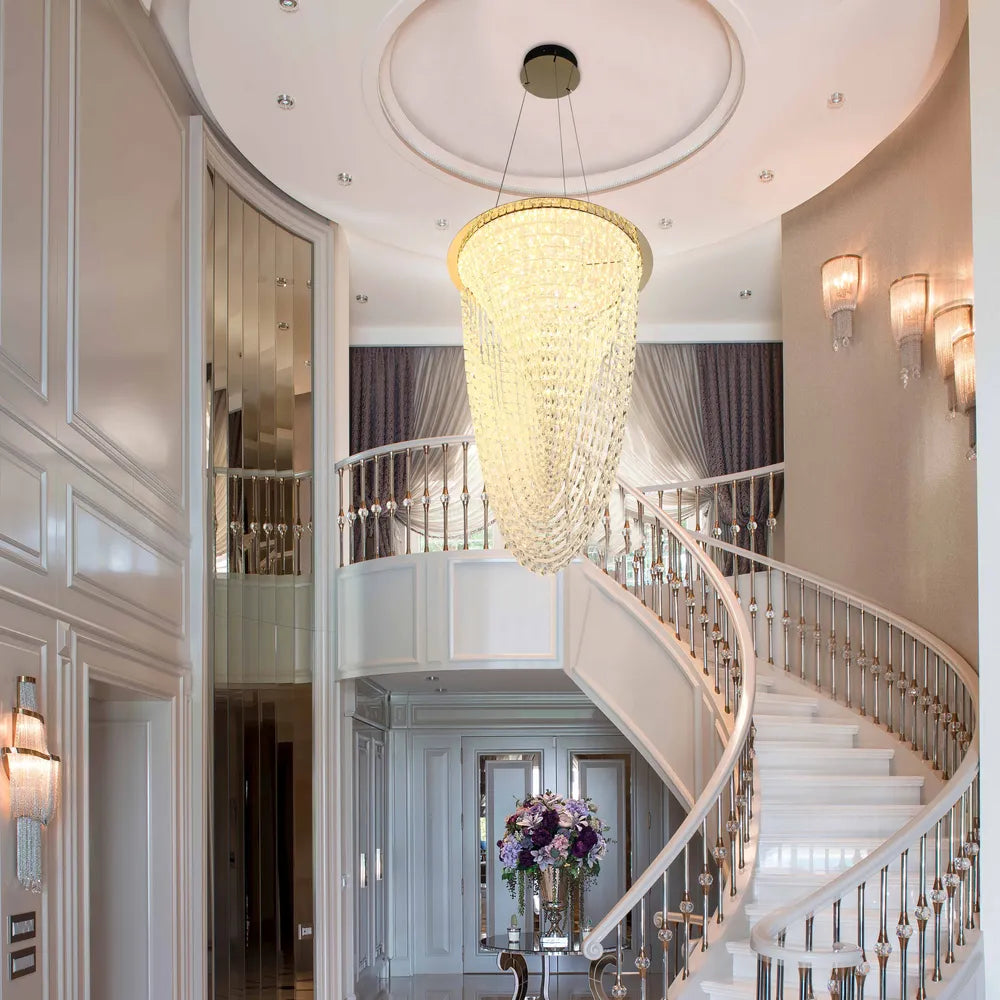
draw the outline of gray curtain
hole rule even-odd
[[[783,402],[782,345],[777,343],[697,345],[697,353],[705,447],[710,476],[723,475],[778,463],[783,460]],[[757,521],[762,526],[767,516],[767,480],[761,480],[754,491],[754,508]],[[750,487],[746,482],[738,489],[736,520],[744,528],[750,514]],[[720,521],[724,527],[733,520],[729,491],[720,491]],[[778,477],[775,490],[775,512],[780,508],[782,479]],[[740,543],[747,543],[747,531],[740,533]]]
[[[405,347],[351,347],[350,352],[350,449],[352,454],[389,444],[410,439],[414,436],[412,352]],[[365,466],[364,493],[368,504],[376,494],[384,503],[390,494],[389,471],[387,463],[380,465],[378,483],[375,482],[373,467],[370,463]],[[397,464],[394,470],[393,490],[398,504],[405,493],[405,470]],[[380,527],[379,547],[382,552],[388,551],[391,526],[385,518]],[[366,555],[374,554],[374,525],[369,518],[367,536],[363,542]],[[361,504],[361,477],[356,477],[351,499],[356,509]],[[355,540],[354,559],[362,558],[362,541],[359,533]]]

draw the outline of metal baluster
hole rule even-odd
[[[730,860],[730,897],[735,897],[737,893],[736,879],[737,839],[740,834],[740,822],[736,811],[735,778],[731,776],[729,789],[730,807],[729,813],[726,823],[726,830],[730,840],[729,856]]]
[[[888,894],[888,866],[884,866],[880,872],[879,911],[879,933],[874,950],[879,963],[879,1000],[887,1000],[887,963],[892,951],[892,947],[887,930]]]
[[[926,1000],[926,969],[927,947],[926,934],[928,922],[932,912],[929,906],[925,892],[926,884],[926,867],[927,837],[926,833],[921,836],[919,848],[919,894],[914,911],[914,916],[917,922],[918,934],[918,966],[917,975],[918,979],[917,1000]]]
[[[229,530],[231,537],[231,553],[230,570],[238,575],[244,571],[243,562],[243,521],[241,499],[243,479],[233,474],[230,492],[231,499],[228,505],[231,511],[230,515]]]
[[[429,551],[429,508],[430,504],[429,481],[429,459],[430,449],[428,445],[423,446],[424,469],[423,482],[424,488],[421,500],[423,507],[423,550],[425,553]]]
[[[740,529],[737,517],[737,486],[734,479],[731,483],[731,512],[732,520],[730,526],[730,541],[733,546],[737,548]],[[732,586],[738,603],[742,603],[739,588],[739,557],[735,552],[732,556]]]
[[[822,638],[821,615],[821,606],[820,608],[821,596],[818,584],[815,589],[815,617],[814,634],[815,656],[815,681],[817,689],[821,689],[821,644]]]
[[[863,717],[867,715],[867,674],[870,662],[867,652],[866,641],[866,613],[863,607],[859,606],[860,649],[857,661],[859,670],[860,700],[860,713]]]
[[[942,961],[941,949],[942,937],[942,909],[947,897],[941,877],[941,819],[935,824],[935,875],[931,895],[931,901],[934,914],[934,967],[931,978],[933,982],[940,982],[943,978],[941,967]]]
[[[407,448],[405,454],[405,493],[403,503],[405,514],[405,549],[407,555],[411,554],[411,514],[413,501],[411,484],[412,462],[412,453],[410,448]]]
[[[790,660],[789,637],[789,633],[791,622],[791,617],[788,605],[788,573],[783,570],[781,574],[782,582],[782,599],[783,603],[782,624],[783,662],[784,669],[786,673],[790,672],[791,666]]]
[[[805,605],[805,586],[804,579],[800,578],[799,583],[799,608],[800,612],[798,625],[798,629],[800,650],[800,659],[799,663],[800,671],[800,679],[805,682],[806,672],[806,633],[807,629],[804,609]]]
[[[961,881],[954,867],[955,846],[954,841],[954,809],[948,813],[948,855],[949,861],[944,878],[944,883],[947,899],[947,946],[944,963],[952,965],[955,961],[954,947],[955,941],[955,915],[954,902],[955,893]]]
[[[837,698],[837,649],[836,626],[836,618],[837,602],[835,594],[831,594],[831,611],[830,630],[828,640],[828,650],[830,661],[831,698],[835,702]]]
[[[956,941],[957,946],[964,946],[966,942],[965,932],[967,921],[966,917],[967,889],[967,874],[971,866],[969,860],[964,853],[966,830],[965,792],[954,808],[959,812],[959,833],[957,841],[957,855],[953,850],[954,865],[959,881],[957,891],[959,900],[958,905],[958,929]]]
[[[930,721],[932,701],[929,688],[929,662],[930,652],[925,645],[923,651],[923,685],[920,694],[920,704],[923,719],[922,736],[922,754],[925,761],[931,761],[930,746]]]
[[[909,685],[906,668],[906,634],[900,628],[900,664],[896,683],[898,694],[898,708],[897,731],[900,742],[906,742],[906,713],[905,700]]]
[[[341,568],[345,566],[344,553],[344,529],[346,520],[343,497],[343,482],[344,468],[338,468],[338,492],[339,506],[338,523],[339,545],[339,565]],[[297,480],[296,487],[300,484]]]
[[[774,655],[773,628],[775,613],[773,605],[772,580],[772,570],[770,566],[765,566],[767,603],[765,613],[765,617],[767,624],[767,633],[768,663],[774,665]]]
[[[699,621],[701,625],[702,633],[703,673],[707,676],[709,675],[709,648],[708,631],[709,617],[707,608],[708,600],[708,584],[707,575],[699,569],[699,574],[702,586],[702,601],[699,613]]]
[[[278,493],[279,513],[277,525],[278,547],[280,554],[278,565],[278,573],[282,575],[286,574],[286,555],[285,540],[288,528],[285,513],[285,481],[284,477],[279,477],[276,484]]]
[[[909,924],[907,895],[908,889],[908,850],[902,853],[900,865],[900,911],[896,931],[900,952],[900,997],[905,998],[907,991],[907,950],[909,940],[913,933],[913,927]]]
[[[616,975],[615,982],[612,988],[612,996],[615,1000],[619,1000],[627,996],[627,990],[622,982],[623,970],[623,937],[622,920],[617,924],[616,951]]]
[[[443,481],[441,498],[443,521],[443,551],[449,551],[449,534],[448,530],[449,526],[448,520],[450,497],[448,486],[448,453],[449,445],[445,442],[442,446],[443,476]]]
[[[804,946],[806,951],[812,952],[814,943],[814,917],[811,915],[806,918]],[[811,961],[806,970],[806,996],[811,1000],[814,998],[813,982],[813,969]]]
[[[670,942],[673,937],[673,932],[669,924],[668,891],[668,874],[665,869],[661,878],[662,900],[662,909],[659,915],[659,923],[654,915],[654,923],[658,928],[658,938],[661,943],[662,953],[662,965],[663,987],[662,1000],[668,1000],[669,983],[670,979],[669,972],[669,952]]]
[[[918,738],[918,710],[920,695],[920,690],[917,680],[917,640],[913,636],[911,644],[911,661],[908,693],[911,704],[911,749],[915,752],[919,751]]]
[[[754,654],[757,655],[757,619],[758,605],[756,597],[756,586],[755,533],[758,527],[755,517],[755,477],[750,476],[750,517],[748,525],[750,555],[750,600],[749,609],[751,616],[751,629],[754,646]]]
[[[373,518],[373,550],[375,559],[380,558],[380,519],[382,508],[379,497],[379,454],[373,455],[373,497],[370,512]]]
[[[647,1000],[647,983],[650,960],[647,948],[646,896],[642,896],[640,903],[640,949],[634,960],[638,972],[640,983],[640,1000]]]
[[[865,938],[865,903],[866,883],[862,882],[857,889],[858,906],[857,919],[857,940],[861,953],[860,959],[854,969],[854,984],[858,1000],[863,1000],[865,981],[870,971],[870,965],[867,960],[864,946]]]
[[[698,877],[698,882],[702,890],[702,914],[703,918],[701,948],[704,953],[708,948],[709,904],[711,890],[714,880],[708,864],[709,851],[708,842],[707,818],[702,819],[702,870]]]
[[[609,505],[604,508],[603,520],[605,541],[604,546],[603,568],[606,575],[609,572],[608,567],[611,557],[611,518]]]
[[[295,521],[293,530],[294,538],[294,557],[297,568],[296,573],[301,575],[301,538],[304,530],[301,519],[301,487],[302,483],[301,479],[297,479],[295,485],[294,503],[295,509]],[[348,516],[348,541],[351,542],[353,538],[353,524]],[[351,476],[348,468],[348,482],[350,487]],[[352,558],[351,553],[347,552],[348,560]]]
[[[361,493],[358,514],[361,531],[361,560],[364,561],[368,558],[367,533],[367,520],[369,515],[369,511],[366,498],[367,494],[367,484],[366,461],[359,462],[360,480],[360,487]]]
[[[880,724],[880,680],[883,670],[879,655],[880,647],[880,619],[878,615],[874,617],[873,640],[873,655],[870,670],[872,676],[873,698],[873,719],[876,725]]]
[[[489,526],[489,500],[485,482],[482,495],[484,525],[483,548],[484,551],[490,549]]]
[[[689,890],[690,861],[689,857],[690,843],[684,846],[683,862],[684,888],[679,908],[683,917],[684,925],[683,948],[683,966],[682,979],[686,980],[690,974],[689,963],[690,951],[691,917],[694,909],[694,905]]]
[[[766,525],[768,530],[766,555],[770,558],[773,558],[773,537],[777,522],[775,513],[774,502],[774,486],[775,474],[770,472],[768,482],[768,514]]]
[[[460,496],[463,512],[463,550],[469,550],[469,505],[470,497],[468,485],[468,456],[469,442],[462,442],[463,479],[462,492]]]
[[[645,566],[645,554],[646,550],[645,537],[644,504],[637,502],[637,513],[634,519],[638,539],[633,558],[633,586],[634,594],[646,607]]]
[[[935,770],[940,770],[939,741],[939,734],[941,714],[943,710],[943,706],[940,697],[941,658],[935,655],[934,692],[931,709],[933,718],[932,731],[932,765]]]
[[[893,691],[895,676],[893,661],[893,637],[894,631],[893,622],[888,622],[887,664],[885,674],[885,718],[887,730],[890,734],[893,733]]]
[[[260,524],[258,520],[260,510],[258,480],[256,475],[251,475],[252,506],[249,527],[251,535],[251,561],[252,573],[259,574],[260,561],[259,534]]]
[[[398,508],[395,493],[395,452],[390,450],[388,456],[389,463],[388,474],[388,482],[389,496],[385,508],[388,524],[388,533],[389,555],[395,556],[395,518]]]
[[[262,529],[264,536],[264,574],[271,574],[272,570],[273,556],[271,544],[271,539],[274,529],[272,517],[272,498],[273,480],[269,477],[263,477],[262,487],[264,494],[264,521],[262,525]]]
[[[717,899],[717,913],[716,922],[721,925],[724,921],[725,875],[725,862],[728,854],[723,838],[723,804],[721,793],[716,804],[716,840],[712,852],[713,859],[716,863]]]
[[[845,706],[852,708],[851,669],[854,658],[851,636],[851,603],[848,599],[846,606],[845,642],[842,653],[844,668]]]
[[[779,958],[774,960],[776,964],[775,989],[775,997],[779,1000],[783,1000],[784,996],[784,981],[785,975],[784,964],[784,960]],[[779,947],[783,949],[786,943],[786,933],[783,929],[777,936],[777,943]]]

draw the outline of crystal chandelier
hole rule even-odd
[[[465,361],[470,405],[482,469],[495,515],[507,546],[521,564],[538,573],[557,572],[583,551],[606,507],[620,456],[634,370],[638,292],[648,277],[651,258],[646,240],[628,220],[587,200],[564,197],[536,197],[502,205],[498,205],[469,222],[456,237],[449,254],[450,273],[462,296]],[[558,45],[534,48],[525,58],[521,76],[526,93],[543,98],[568,98],[580,79],[574,54]]]

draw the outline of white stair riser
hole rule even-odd
[[[853,747],[857,736],[858,727],[850,724],[822,724],[809,719],[795,719],[782,717],[758,716],[754,719],[758,740],[781,742],[799,742],[818,743],[824,746]]]
[[[815,716],[818,710],[818,703],[816,699],[765,693],[758,694],[755,700],[755,707],[758,714],[768,716],[781,716],[787,718],[811,718]]]
[[[790,803],[760,810],[760,828],[762,836],[777,834],[796,837],[815,835],[820,838],[858,837],[886,839],[920,811],[920,805],[890,807],[886,806],[808,805],[799,809]]]
[[[787,770],[794,765],[796,771],[812,774],[838,776],[848,774],[889,776],[891,767],[892,751],[846,748],[835,749],[815,745],[797,746],[784,745],[780,742],[759,741],[755,744],[757,761],[762,777],[770,770]]]
[[[848,803],[852,805],[917,804],[921,802],[923,781],[880,775],[878,780],[856,780],[859,776],[818,780],[816,775],[782,774],[764,771],[760,777],[762,811],[766,811],[769,805],[785,803],[828,804]]]
[[[877,846],[878,841],[870,839],[852,843],[846,837],[844,843],[835,847],[811,846],[802,841],[791,841],[784,838],[763,839],[758,846],[758,864],[761,869],[775,868],[782,869],[797,868],[804,872],[821,873],[827,872],[838,873],[864,859]]]

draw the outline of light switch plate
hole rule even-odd
[[[34,938],[36,934],[36,915],[35,910],[23,913],[9,915],[9,942],[13,943]]]
[[[34,973],[36,969],[36,948],[32,946],[27,948],[11,952],[9,956],[9,974],[11,981]]]

